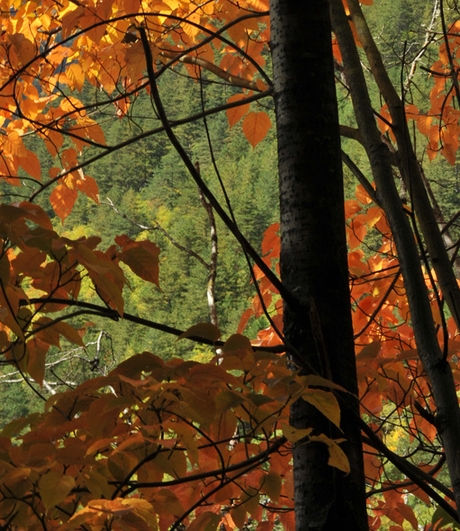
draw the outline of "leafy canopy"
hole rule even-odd
[[[59,347],[63,339],[82,347],[86,328],[73,325],[72,317],[93,314],[116,320],[125,317],[124,300],[128,268],[143,281],[159,286],[159,248],[154,243],[121,235],[104,251],[96,236],[73,238],[62,236],[54,218],[66,220],[79,194],[99,202],[97,178],[87,173],[91,163],[145,137],[166,132],[173,143],[178,120],[193,120],[163,109],[156,82],[167,70],[181,65],[193,79],[209,78],[234,87],[231,94],[219,107],[205,110],[209,114],[225,110],[230,127],[241,121],[243,134],[253,147],[263,140],[272,124],[268,112],[255,103],[268,95],[272,87],[267,67],[269,34],[267,1],[112,0],[27,1],[1,2],[0,73],[0,171],[4,201],[0,207],[0,345],[4,359],[43,384],[46,357],[51,347]],[[289,426],[289,405],[300,396],[318,408],[333,424],[340,427],[339,388],[317,376],[298,377],[286,363],[275,326],[261,331],[254,346],[242,334],[249,319],[270,312],[277,329],[282,329],[282,308],[276,276],[279,254],[278,225],[270,226],[265,235],[254,273],[261,295],[243,316],[238,333],[219,343],[220,331],[201,323],[184,334],[223,349],[209,364],[178,360],[165,361],[147,351],[127,359],[108,375],[90,380],[70,391],[50,396],[44,411],[8,424],[0,434],[0,522],[5,528],[34,529],[148,530],[191,529],[243,528],[249,520],[259,522],[257,529],[293,528],[290,446],[320,441],[329,451],[329,463],[345,474],[349,465],[338,441],[309,429],[297,430]],[[374,514],[373,529],[379,529],[383,516],[401,526],[404,520],[417,530],[417,520],[402,491],[386,488],[396,482],[386,474],[385,463],[395,452],[390,439],[401,436],[436,449],[436,428],[426,410],[432,406],[429,388],[416,353],[404,289],[392,238],[383,213],[361,186],[346,204],[350,278],[362,409],[371,426],[379,418],[408,420],[381,436],[389,442],[383,458],[369,440],[365,455],[367,481],[376,492],[369,502]],[[439,152],[453,163],[458,146],[458,116],[448,76],[459,44],[454,26],[432,69],[434,84],[426,114],[413,103],[406,105],[406,115],[426,138],[431,159]],[[131,104],[141,92],[153,97],[158,118],[156,126],[119,143],[106,141],[101,118],[129,119]],[[451,319],[442,338],[450,352],[458,352],[458,333]],[[28,143],[31,136],[40,138],[52,163],[40,159]],[[382,133],[391,133],[390,118],[380,109]],[[371,237],[378,242],[376,253],[365,252],[362,244]],[[423,453],[417,464],[422,471],[431,471],[431,461]],[[427,492],[415,486],[410,493],[429,504]],[[443,324],[433,296],[433,318]],[[457,379],[456,358],[450,358]],[[92,97],[83,97],[90,86]],[[334,46],[339,64],[341,52]]]

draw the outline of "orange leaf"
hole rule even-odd
[[[240,106],[230,108],[226,110],[227,117],[230,127],[232,127],[248,112],[250,105],[249,103],[245,103]],[[243,94],[234,94],[228,99],[228,103],[232,103],[236,101],[244,100],[247,96]]]
[[[115,237],[115,242],[123,248],[119,255],[119,259],[129,266],[136,275],[144,280],[151,282],[159,286],[159,256],[160,250],[157,245],[147,240],[137,242],[130,240],[127,236]]]
[[[280,239],[279,234],[280,223],[273,223],[265,232],[263,237],[262,246],[262,252],[263,256],[267,255],[273,251],[275,256],[279,257],[280,249]]]
[[[39,159],[36,154],[29,150],[26,150],[26,155],[22,157],[19,157],[19,163],[22,168],[31,176],[39,181],[41,178],[41,167]]]
[[[44,210],[40,206],[33,203],[25,202],[19,203],[19,208],[24,212],[24,216],[38,225],[46,229],[51,230],[53,229],[51,222],[48,216]]]
[[[79,63],[72,63],[67,67],[66,74],[70,82],[69,84],[71,88],[75,88],[81,92],[85,81],[85,75]]]
[[[50,194],[50,202],[55,212],[59,217],[63,223],[65,219],[71,212],[75,202],[77,198],[78,193],[75,189],[71,189],[63,183],[59,183]]]
[[[221,519],[220,515],[207,511],[198,516],[191,524],[187,526],[188,531],[209,531],[217,529],[219,523]]]
[[[265,138],[271,126],[271,121],[267,113],[263,111],[258,112],[251,112],[245,116],[242,126],[243,132],[250,143],[254,147]]]
[[[263,483],[261,487],[261,491],[269,497],[273,502],[277,503],[279,500],[279,495],[280,497],[282,483],[281,478],[279,474],[274,472],[269,472],[264,478]]]
[[[46,354],[50,345],[42,341],[38,337],[34,337],[27,342],[28,358],[27,371],[32,378],[40,385],[42,386],[45,372],[45,364]]]
[[[77,189],[83,193],[88,197],[94,201],[94,202],[99,203],[99,189],[97,183],[94,178],[84,174],[80,167],[78,171],[78,178],[76,182]]]

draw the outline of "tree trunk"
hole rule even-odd
[[[351,473],[346,475],[328,465],[328,450],[323,444],[299,443],[294,450],[294,470],[296,530],[367,529],[361,438],[357,420],[359,413],[348,279],[340,141],[332,57],[330,21],[327,1],[271,0],[271,36],[278,143],[281,228],[281,275],[283,284],[296,298],[296,303],[285,301],[284,328],[286,342],[294,354],[293,358],[303,371],[313,371],[345,387],[351,394],[343,399],[341,427],[344,433],[337,433],[317,410],[300,399],[292,408],[291,420],[294,427],[310,427],[331,437],[346,437],[346,442],[342,446],[350,461]]]

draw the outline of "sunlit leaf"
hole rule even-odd
[[[68,186],[62,183],[56,186],[50,195],[50,202],[55,212],[60,218],[63,223],[66,218],[71,212],[78,195],[77,191],[68,187]]]
[[[331,421],[338,427],[340,428],[340,407],[336,397],[332,392],[321,390],[323,389],[307,389],[302,392],[302,398],[306,401],[313,405]]]
[[[239,106],[230,108],[226,110],[227,117],[230,127],[233,127],[248,111],[250,107],[250,103],[246,103]],[[244,100],[247,96],[244,94],[234,94],[228,99],[228,103],[232,103],[238,101]]]
[[[254,147],[265,138],[271,126],[271,122],[267,113],[263,111],[251,112],[246,115],[243,121],[242,126],[243,132],[250,143]]]
[[[326,444],[328,448],[329,457],[328,462],[329,465],[339,469],[346,473],[350,473],[350,466],[349,461],[346,455],[340,447],[338,443],[325,435],[322,434],[317,436],[312,436],[309,438],[313,441],[317,441]]]

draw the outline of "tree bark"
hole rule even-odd
[[[327,448],[321,444],[301,442],[294,449],[294,470],[296,530],[367,529],[361,437],[357,420],[359,413],[348,279],[340,141],[334,78],[328,5],[326,0],[303,2],[296,0],[271,0],[271,37],[278,144],[281,229],[281,250],[280,265],[283,285],[294,295],[296,303],[284,300],[284,330],[286,342],[296,353],[295,362],[345,387],[350,393],[345,399],[348,403],[342,410],[341,433],[337,433],[319,412],[302,400],[297,401],[291,410],[291,422],[296,427],[310,427],[331,437],[346,437],[346,442],[342,446],[351,464],[351,472],[347,475],[329,466]]]

